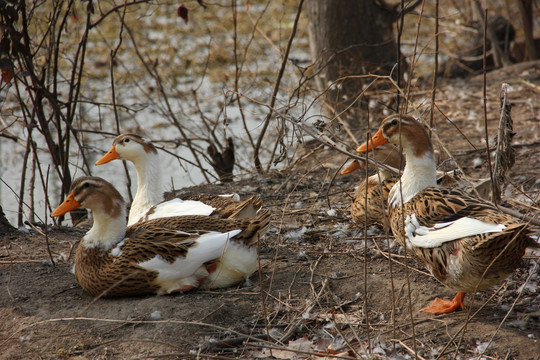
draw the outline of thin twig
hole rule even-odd
[[[44,227],[44,231],[46,244],[46,248],[49,256],[49,258],[53,267],[56,266],[50,247],[48,232],[48,210],[47,206],[45,206],[44,211],[44,220],[45,218]],[[46,177],[46,192],[48,193],[49,178],[50,164],[47,168]]]
[[[485,8],[484,17],[483,56],[483,104],[484,126],[484,130],[486,151],[489,168],[492,190],[492,194],[496,193],[495,187],[494,176],[491,160],[491,155],[490,151],[488,131],[487,110],[487,72],[486,68],[487,64],[487,24],[488,10]],[[497,200],[493,195],[492,200],[495,205],[497,205]]]
[[[370,354],[372,350],[371,343],[371,336],[370,331],[368,295],[368,287],[367,283],[368,275],[368,240],[367,227],[364,227],[364,293],[364,304],[365,314],[366,330],[366,334],[368,345],[368,350]],[[368,172],[368,168],[366,165],[365,170],[365,180],[366,184],[364,196],[364,216],[365,224],[369,223],[368,222],[367,216],[368,214],[368,184],[369,178]],[[366,151],[364,155],[367,164],[368,153]],[[367,140],[371,138],[369,131],[366,135]],[[399,47],[398,52],[399,54]]]
[[[268,340],[272,338],[270,334],[270,330],[268,317],[267,313],[266,300],[263,281],[263,274],[261,266],[260,247],[260,237],[261,236],[257,235],[257,257],[258,273],[259,287],[261,300],[262,310],[262,314],[264,321],[265,326],[266,338]]]
[[[298,24],[304,0],[300,0],[300,1],[294,23],[283,58],[279,72],[275,84],[271,100],[269,106],[269,111],[265,119],[254,150],[254,155],[253,155],[255,166],[258,172],[262,173],[263,171],[261,162],[259,158],[259,152],[268,127],[273,114],[273,110],[275,103],[277,99],[277,93],[278,93],[285,68],[288,62],[288,57],[293,41],[295,37]],[[269,159],[269,164],[271,164],[273,159]]]
[[[435,42],[434,63],[432,77],[432,91],[431,98],[430,119],[430,127],[433,128],[434,120],[434,111],[436,95],[438,74],[438,66],[439,44],[439,0],[435,0],[435,23],[434,34]],[[430,134],[431,136],[431,129]]]

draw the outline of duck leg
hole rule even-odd
[[[432,313],[437,315],[449,313],[453,312],[457,310],[461,310],[465,308],[463,301],[465,297],[465,292],[458,292],[455,297],[451,301],[438,298],[435,298],[432,303],[427,307],[420,310],[423,312]]]

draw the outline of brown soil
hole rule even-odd
[[[48,228],[48,238],[36,232],[2,234],[0,254],[0,357],[4,359],[60,359],[207,358],[320,358],[338,354],[354,358],[370,352],[374,358],[413,359],[415,350],[420,358],[479,358],[484,347],[483,359],[540,359],[540,272],[537,255],[529,255],[511,277],[494,288],[466,298],[467,310],[444,316],[434,316],[418,312],[436,296],[451,298],[454,294],[431,277],[413,261],[408,263],[401,250],[377,230],[369,229],[367,237],[362,229],[352,224],[348,214],[352,194],[361,174],[334,177],[344,157],[321,149],[304,164],[286,172],[275,172],[225,186],[199,186],[185,191],[224,192],[235,191],[244,196],[258,192],[264,199],[264,207],[274,211],[273,224],[260,248],[261,272],[253,275],[249,284],[219,291],[199,291],[173,296],[156,296],[115,299],[94,299],[82,291],[71,272],[74,248],[83,234],[81,230],[66,228]],[[504,196],[507,206],[538,215],[540,160],[540,106],[537,100],[540,92],[540,71],[533,65],[506,73],[494,73],[488,87],[490,136],[494,136],[499,117],[498,101],[501,79],[506,79],[515,87],[509,95],[514,105],[512,114],[515,125],[516,163],[509,174],[509,185]],[[454,122],[454,126],[439,115],[435,116],[438,134],[467,174],[476,177],[488,176],[483,145],[482,81],[468,81],[441,86],[437,104]],[[456,131],[457,126],[479,150],[474,150]],[[474,166],[475,158],[485,159],[481,166]],[[392,261],[388,261],[388,244],[391,244]],[[47,243],[56,264],[51,264]],[[478,115],[473,121],[469,116],[473,111]]]

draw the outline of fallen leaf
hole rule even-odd
[[[188,21],[188,8],[183,4],[179,6],[177,12],[178,16],[182,18],[187,25]]]
[[[312,342],[306,337],[301,337],[301,338],[291,341],[289,341],[288,348],[296,350],[308,352],[312,350]]]
[[[334,314],[330,313],[320,313],[315,316],[318,320],[333,321],[337,324],[344,325],[358,325],[362,323],[363,318],[358,316],[354,313],[344,314],[338,313]]]
[[[8,68],[3,68],[1,69],[2,79],[3,79],[5,83],[9,83],[12,79],[13,77],[13,73],[12,69]]]

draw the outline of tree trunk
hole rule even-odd
[[[383,75],[396,74],[395,66],[398,56],[398,52],[392,23],[396,20],[396,12],[388,7],[380,7],[375,0],[311,0],[305,3],[309,23],[310,45],[312,58],[316,70],[321,70],[317,85],[320,91],[326,91],[328,87],[333,81],[349,76],[355,76],[373,74]],[[351,78],[338,81],[340,86],[334,86],[325,93],[325,100],[332,113],[339,113],[347,107],[353,105],[346,114],[357,120],[364,111],[360,111],[366,99],[355,100],[362,92],[364,85],[374,79]]]
[[[533,27],[534,23],[533,12],[532,0],[519,0],[518,2],[522,23],[523,31],[525,39],[524,60],[534,60],[538,58],[538,55],[534,38],[534,34]]]

